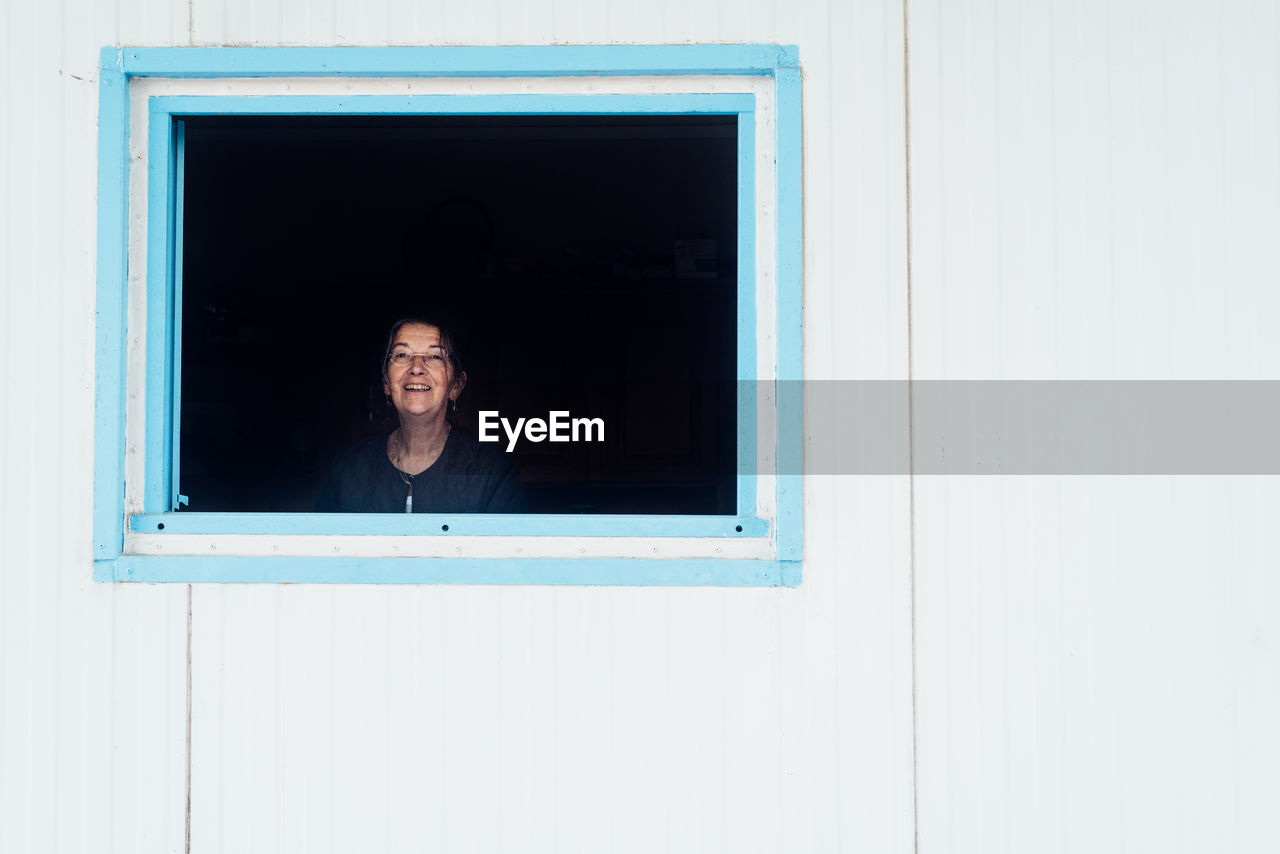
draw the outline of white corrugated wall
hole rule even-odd
[[[1259,851],[1280,849],[1276,823],[1279,567],[1270,523],[1280,509],[1277,480],[1259,477],[811,477],[806,485],[805,582],[796,590],[102,586],[88,580],[98,47],[108,44],[440,44],[750,41],[797,43],[805,73],[806,375],[811,378],[1278,378],[1280,349],[1270,334],[1280,296],[1280,14],[1273,2],[816,2],[240,2],[5,3],[4,48],[0,469],[0,852],[185,851],[223,851],[794,852]]]
[[[1272,2],[911,2],[912,366],[916,378],[1280,379],[1280,85],[1280,6]],[[1280,550],[1276,542],[1280,481],[1273,477],[929,477],[914,482],[917,763],[920,851],[1244,852],[1280,850],[1277,716],[1280,712]]]

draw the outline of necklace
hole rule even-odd
[[[401,431],[398,427],[391,435],[390,440],[393,446],[391,460],[396,471],[400,478],[408,487],[404,512],[411,513],[413,505],[413,494],[416,477],[420,476],[423,472],[416,474],[410,474],[404,471],[402,464],[404,449]],[[444,451],[443,442],[439,451],[428,461],[428,469]],[[446,424],[444,433],[446,441],[451,428]]]
[[[405,513],[412,513],[414,484],[417,476],[408,474],[401,468],[402,452],[401,440],[399,430],[393,434],[393,441],[395,448],[395,455],[393,461],[393,466],[400,478],[408,487],[408,491],[405,503]]]

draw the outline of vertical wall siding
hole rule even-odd
[[[98,47],[105,44],[366,44],[759,41],[799,44],[805,72],[805,372],[812,379],[892,379],[917,378],[1272,378],[1280,193],[1277,11],[1267,3],[910,3],[912,296],[908,305],[903,3],[869,0],[784,4],[766,0],[371,2],[123,0],[108,4],[11,4],[5,7],[0,328],[5,411],[0,420],[0,851],[183,851],[186,842],[186,654],[192,658],[190,851],[628,851],[749,852],[912,851],[954,851],[1251,851],[1275,849],[1277,675],[1273,618],[1280,596],[1268,523],[1280,508],[1280,490],[1270,478],[808,477],[804,585],[792,590],[195,586],[187,647],[187,586],[98,585],[88,580]]]
[[[0,387],[0,721],[0,852],[125,851],[182,851],[184,828],[186,589],[178,587],[113,587],[91,583],[89,530],[92,450],[92,365],[96,176],[97,50],[116,41],[168,42],[170,9],[147,14],[138,6],[6,3],[0,28],[5,77],[0,140]]]
[[[1280,365],[1274,334],[1278,243],[1280,228],[1280,97],[1274,3],[914,2],[910,22],[913,216],[913,363],[917,379],[1275,379]],[[1268,805],[1278,802],[1275,747],[1277,553],[1264,521],[1280,512],[1280,488],[1272,477],[938,477],[915,478],[918,771],[920,849],[941,852],[1276,850],[1280,842]]]

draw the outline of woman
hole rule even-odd
[[[335,457],[318,503],[318,510],[341,512],[520,513],[525,511],[524,495],[517,468],[508,455],[453,426],[451,417],[467,381],[452,336],[442,326],[420,318],[405,318],[392,325],[382,363],[383,390],[398,416],[399,426],[388,435],[373,436],[344,449]]]

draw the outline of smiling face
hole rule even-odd
[[[403,424],[408,419],[443,420],[450,401],[458,398],[465,384],[465,373],[457,374],[449,354],[444,347],[440,330],[435,326],[411,323],[401,327],[396,333],[390,347],[384,373],[384,393],[389,396]]]

